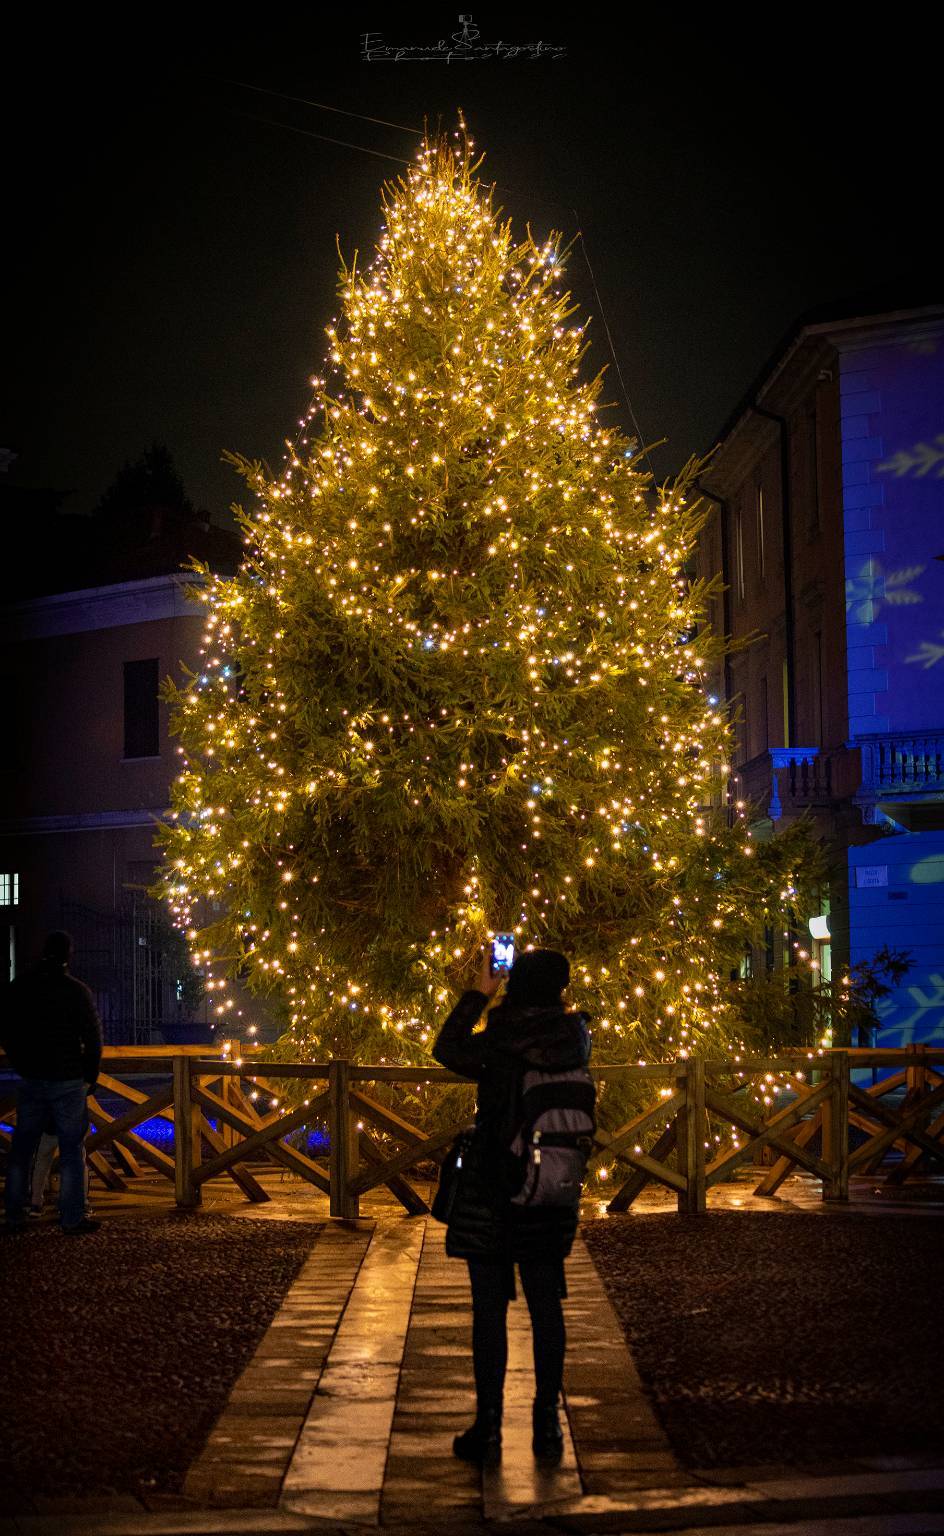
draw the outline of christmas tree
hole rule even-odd
[[[564,258],[558,239],[516,241],[482,182],[464,128],[454,139],[425,144],[409,174],[384,191],[385,223],[373,264],[341,269],[342,320],[328,329],[330,363],[280,477],[240,460],[258,505],[241,516],[247,556],[234,580],[206,575],[207,624],[202,672],[169,689],[183,762],[165,830],[165,892],[226,1019],[228,976],[286,1007],[285,1049],[312,1057],[353,1053],[366,1060],[423,1059],[452,996],[468,984],[489,931],[513,928],[519,944],[562,948],[572,959],[575,1001],[591,1011],[601,1059],[672,1055],[706,1041],[723,1048],[741,1034],[724,986],[757,925],[779,920],[793,895],[791,837],[760,846],[718,803],[720,773],[730,754],[729,726],[705,682],[724,645],[703,628],[709,590],[684,575],[702,515],[685,494],[695,467],[661,494],[653,489],[630,443],[600,417],[601,374],[585,378],[586,332],[561,285]]]

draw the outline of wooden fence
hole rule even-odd
[[[111,1189],[125,1189],[148,1168],[173,1181],[178,1206],[197,1206],[206,1181],[225,1175],[253,1202],[269,1199],[257,1176],[260,1164],[276,1163],[328,1195],[332,1216],[357,1218],[361,1196],[384,1184],[411,1215],[427,1211],[426,1201],[406,1175],[429,1179],[468,1114],[432,1131],[411,1123],[375,1096],[377,1085],[458,1085],[464,1081],[440,1068],[359,1065],[343,1059],[305,1065],[263,1061],[254,1049],[209,1060],[202,1047],[107,1048],[90,1110],[94,1128],[86,1143],[91,1168]],[[847,1201],[851,1174],[881,1176],[891,1187],[925,1171],[944,1173],[944,1048],[921,1047],[904,1050],[797,1051],[721,1064],[697,1058],[648,1065],[603,1065],[593,1069],[598,1083],[633,1084],[635,1100],[650,1099],[646,1107],[616,1129],[599,1129],[596,1140],[606,1177],[609,1211],[626,1210],[650,1181],[674,1192],[679,1212],[703,1213],[708,1190],[748,1163],[767,1163],[754,1193],[771,1197],[791,1171],[802,1169],[819,1179],[824,1200]],[[286,1139],[314,1123],[327,1129],[328,1153],[321,1161]],[[143,1123],[159,1116],[173,1123],[173,1155],[138,1133]],[[284,1111],[271,1097],[289,1079],[306,1084],[304,1103]],[[0,1119],[9,1123],[15,1114],[12,1090],[0,1097]],[[101,1103],[102,1092],[130,1106],[113,1115]],[[151,1079],[149,1093],[128,1079]],[[865,1074],[874,1080],[865,1088],[856,1080]],[[257,1107],[262,1098],[270,1100],[266,1114]]]

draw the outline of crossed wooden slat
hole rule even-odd
[[[161,1116],[173,1122],[173,1091],[170,1087],[150,1096],[108,1075],[99,1073],[99,1085],[129,1100],[134,1107],[118,1118],[110,1115],[93,1095],[88,1102],[97,1128],[86,1141],[87,1156],[109,1184],[116,1176],[100,1153],[109,1144],[117,1154],[130,1162],[129,1173],[140,1174],[138,1157],[172,1181],[175,1176],[174,1159],[134,1133],[134,1127],[153,1117]],[[270,1197],[246,1169],[233,1168],[227,1170],[239,1188],[254,1202],[264,1202]],[[199,1123],[200,1134],[214,1151],[222,1151],[224,1141],[204,1116]],[[127,1187],[122,1179],[119,1188]]]
[[[824,1180],[831,1174],[828,1164],[805,1149],[819,1124],[819,1110],[833,1091],[829,1080],[815,1087],[796,1085],[798,1100],[768,1119],[753,1112],[733,1096],[706,1087],[704,1108],[737,1127],[747,1138],[739,1147],[716,1158],[705,1170],[706,1188],[721,1181],[762,1147],[770,1144],[783,1152],[788,1168],[798,1162]],[[598,1129],[596,1142],[604,1150],[633,1166],[634,1172],[610,1200],[608,1210],[615,1212],[627,1209],[651,1178],[682,1194],[688,1191],[689,1179],[666,1162],[678,1143],[675,1117],[687,1098],[684,1085],[613,1133]],[[662,1118],[670,1120],[648,1154],[636,1149],[638,1138]],[[797,1127],[799,1133],[793,1138],[790,1134]],[[813,1120],[804,1118],[814,1111]]]
[[[428,1211],[428,1205],[401,1176],[421,1162],[431,1160],[446,1149],[467,1124],[467,1119],[450,1125],[441,1131],[428,1134],[406,1121],[392,1110],[355,1088],[350,1091],[351,1106],[365,1119],[398,1141],[407,1143],[406,1150],[389,1159],[370,1137],[361,1132],[360,1146],[369,1165],[352,1178],[349,1185],[350,1194],[359,1195],[385,1183],[412,1214]]]
[[[930,1119],[932,1111],[944,1100],[944,1082],[939,1082],[938,1086],[898,1113],[871,1099],[855,1085],[850,1085],[849,1091],[850,1101],[867,1110],[869,1115],[883,1124],[883,1128],[850,1155],[849,1166],[853,1170],[886,1153],[897,1140],[904,1139],[936,1161],[944,1162],[944,1145],[918,1128],[923,1121]]]
[[[650,1178],[678,1192],[687,1192],[688,1181],[685,1175],[668,1166],[662,1159],[675,1147],[676,1137],[674,1116],[685,1100],[685,1091],[676,1089],[670,1096],[662,1097],[658,1103],[641,1113],[612,1133],[599,1127],[594,1141],[601,1149],[627,1163],[634,1169],[634,1174],[619,1189],[609,1203],[609,1209],[616,1211],[626,1209]],[[638,1138],[657,1122],[667,1117],[671,1120],[650,1153],[637,1150]]]
[[[240,1139],[234,1145],[219,1152],[217,1156],[193,1169],[191,1177],[193,1186],[198,1187],[221,1172],[230,1171],[236,1163],[261,1151],[325,1193],[330,1189],[329,1177],[322,1167],[297,1149],[285,1144],[282,1138],[328,1107],[329,1096],[326,1091],[307,1104],[287,1113],[273,1116],[258,1128],[258,1117],[254,1120],[247,1112],[227,1103],[194,1078],[191,1084],[191,1099],[223,1123],[240,1133]]]
[[[747,1139],[732,1151],[720,1154],[706,1169],[706,1185],[710,1187],[724,1179],[736,1168],[763,1147],[771,1145],[786,1153],[825,1182],[830,1179],[831,1170],[828,1164],[784,1134],[801,1123],[811,1110],[818,1109],[833,1095],[832,1081],[828,1080],[800,1094],[796,1101],[768,1119],[753,1113],[731,1095],[723,1094],[709,1088],[705,1093],[706,1108],[746,1133]]]
[[[889,1181],[900,1183],[924,1155],[944,1163],[944,1115],[938,1116],[925,1133],[920,1127],[944,1097],[944,1079],[928,1067],[925,1072],[937,1080],[939,1086],[896,1111],[880,1101],[907,1081],[907,1073],[902,1071],[867,1089],[849,1083],[849,1123],[868,1133],[868,1140],[849,1155],[849,1172],[878,1167],[890,1149],[897,1144],[905,1153],[901,1166],[888,1174]],[[783,1155],[756,1187],[755,1194],[772,1195],[798,1162],[803,1164],[804,1148],[822,1126],[822,1115],[819,1111],[811,1120],[804,1121],[782,1149]],[[808,1108],[811,1089],[798,1089],[805,1096]]]

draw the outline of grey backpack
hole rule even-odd
[[[551,1073],[529,1068],[524,1071],[520,1087],[522,1122],[510,1148],[521,1173],[521,1183],[510,1202],[517,1206],[546,1207],[577,1206],[595,1131],[595,1086],[587,1066]]]

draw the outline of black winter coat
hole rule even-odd
[[[0,995],[0,1044],[7,1053],[11,1066],[22,1078],[59,1080],[82,1079],[93,1084],[98,1074],[102,1051],[101,1025],[90,990],[61,964],[42,959],[34,968],[11,981]]]
[[[436,1060],[457,1074],[474,1079],[478,1085],[477,1132],[471,1157],[467,1161],[447,1229],[446,1250],[450,1256],[511,1262],[532,1259],[564,1259],[570,1252],[577,1226],[577,1210],[565,1207],[528,1208],[512,1205],[502,1186],[503,1163],[519,1125],[518,1088],[523,1071],[529,1067],[548,1072],[569,1070],[589,1062],[590,1046],[586,1014],[566,1011],[560,1004],[550,1008],[515,1008],[503,1003],[490,1012],[484,1031],[472,1032],[489,1000],[483,993],[474,990],[464,993],[444,1024],[432,1052]]]

